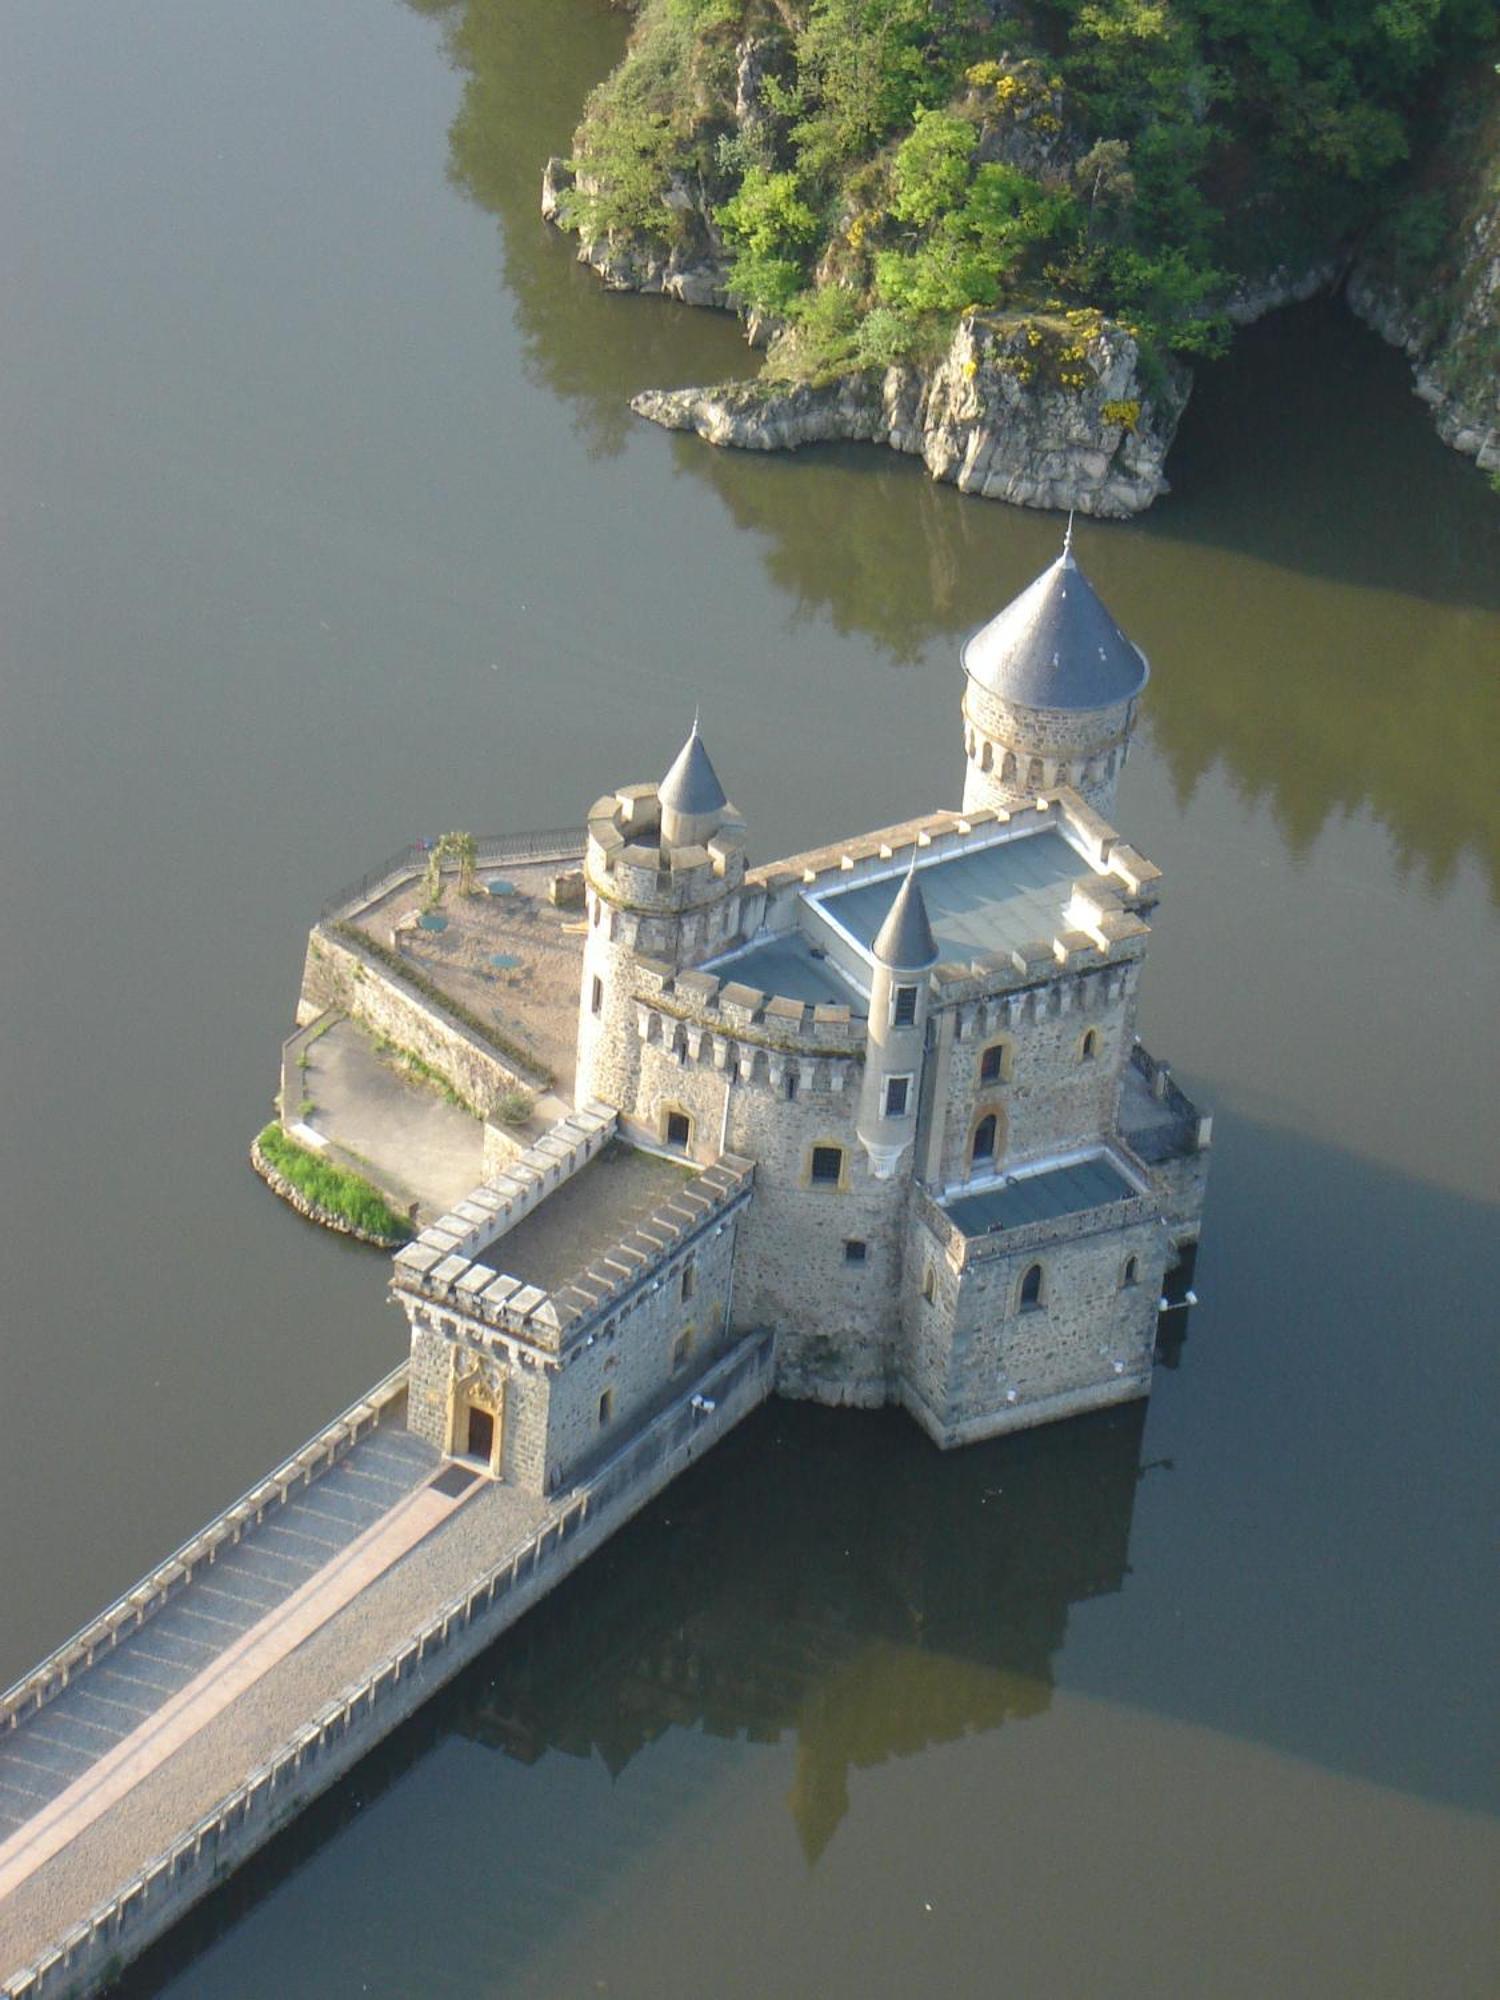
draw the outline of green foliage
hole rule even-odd
[[[589,191],[574,198],[592,227],[624,225],[665,243],[713,223],[726,240],[735,299],[786,323],[771,364],[816,376],[836,368],[885,365],[938,343],[966,307],[1034,312],[1058,294],[1064,307],[1097,306],[1138,328],[1144,353],[1216,354],[1229,338],[1221,306],[1236,279],[1328,256],[1390,207],[1434,97],[1429,81],[1485,34],[1493,0],[1035,0],[1021,13],[980,0],[643,0],[628,60],[589,102],[576,163]],[[1435,259],[1443,225],[1437,202],[1419,194],[1403,203],[1391,231],[1391,261],[1416,272]],[[758,119],[736,127],[736,43],[754,33],[761,51]]]
[[[526,1092],[510,1091],[502,1094],[494,1106],[494,1116],[500,1123],[514,1127],[524,1126],[532,1114],[533,1100]]]
[[[406,1240],[412,1232],[407,1219],[393,1212],[377,1189],[361,1176],[334,1163],[292,1140],[274,1120],[259,1133],[256,1145],[263,1160],[311,1204],[329,1216],[388,1244]]]
[[[807,282],[800,254],[820,233],[819,219],[799,194],[796,174],[753,166],[746,170],[737,195],[717,209],[714,216],[734,254],[731,269],[731,289],[737,299],[754,309],[780,314]]]

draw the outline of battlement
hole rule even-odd
[[[464,1252],[426,1239],[452,1231],[427,1230],[393,1260],[392,1288],[461,1319],[465,1338],[482,1346],[505,1349],[524,1364],[554,1368],[633,1292],[659,1280],[659,1273],[694,1239],[748,1199],[754,1176],[754,1163],[728,1154],[651,1205],[648,1212],[555,1284],[544,1285],[502,1270],[493,1250],[537,1203],[585,1164],[613,1132],[615,1119],[598,1120],[599,1138],[567,1172],[548,1155],[559,1175],[543,1187],[531,1172],[519,1177],[516,1170],[547,1146],[545,1138],[493,1185],[477,1188],[454,1215],[460,1221],[466,1208],[487,1209],[495,1195],[506,1201],[505,1181],[514,1187],[504,1219],[491,1210],[488,1230]]]
[[[658,784],[628,786],[598,799],[588,814],[587,878],[598,893],[617,906],[655,913],[691,909],[721,896],[744,879],[746,847],[743,825],[728,807],[724,821],[702,844],[665,844],[662,839],[662,816]]]
[[[862,1055],[867,1026],[847,1001],[818,1001],[766,991],[704,969],[677,971],[659,960],[642,959],[635,966],[637,1032],[643,1042],[684,1049],[693,1062],[708,1060],[721,1072],[736,1068],[748,1079],[748,1051],[794,1053],[806,1058],[850,1058]]]

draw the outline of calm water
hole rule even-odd
[[[1496,1877],[1493,1566],[1500,843],[1500,511],[1470,468],[1434,443],[1397,358],[1320,306],[1262,328],[1198,388],[1173,467],[1177,493],[1138,524],[1079,527],[1081,559],[1156,668],[1120,817],[1168,878],[1142,1026],[1219,1115],[1200,1309],[1148,1409],[941,1459],[902,1421],[771,1408],[131,1976],[134,1996],[791,1995],[1490,1994],[1500,1975],[1485,1908]],[[0,1071],[8,1254],[0,1390],[0,1681],[18,1673],[399,1356],[379,1262],[298,1225],[243,1164],[294,998],[306,925],[323,893],[417,833],[558,824],[607,786],[663,769],[695,706],[762,857],[957,798],[957,640],[1051,559],[1059,523],[934,490],[914,466],[852,449],[783,460],[719,455],[629,419],[631,388],[731,373],[744,357],[727,321],[601,293],[536,219],[537,177],[622,37],[602,0],[151,0],[0,0],[3,688],[0,716]]]

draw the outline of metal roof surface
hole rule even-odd
[[[1144,656],[1119,627],[1068,550],[963,646],[964,671],[979,685],[1017,705],[1049,709],[1089,711],[1119,705],[1140,692],[1150,673]]]
[[[1050,940],[1061,927],[1073,882],[1092,873],[1087,862],[1059,833],[1050,828],[920,864],[917,873],[939,956],[964,964],[979,953],[1011,949],[1035,940]],[[847,929],[864,949],[873,951],[875,936],[890,911],[891,877],[887,876],[822,897],[824,911]]]
[[[1106,1156],[1100,1155],[1012,1179],[944,1204],[945,1211],[968,1238],[1031,1223],[1047,1221],[1133,1196],[1138,1191]]]
[[[660,806],[686,816],[704,815],[720,811],[727,803],[727,799],[701,738],[696,720],[689,737],[660,785],[658,794]]]
[[[935,962],[938,952],[921,888],[912,870],[899,887],[873,944],[873,956],[888,966],[900,969],[921,969]]]
[[[865,1017],[868,1003],[853,987],[844,981],[830,960],[814,956],[812,947],[800,931],[770,937],[726,958],[718,960],[703,968],[727,982],[736,982],[767,993],[816,1005],[848,1005],[854,1014]]]

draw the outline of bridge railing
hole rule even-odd
[[[237,1543],[244,1533],[338,1462],[355,1443],[375,1429],[406,1392],[409,1364],[403,1362],[364,1396],[298,1450],[0,1696],[0,1737],[17,1727],[67,1688],[74,1674],[85,1669],[158,1612],[225,1547]]]
[[[277,1755],[258,1769],[41,1957],[13,1976],[0,1992],[5,2000],[49,2000],[68,1991],[81,1969],[103,1963],[113,1942],[140,1917],[157,1913],[192,1876],[218,1868],[221,1844],[254,1819],[275,1824],[287,1794],[374,1711],[482,1616],[549,1567],[596,1513],[650,1481],[663,1460],[693,1435],[708,1444],[736,1424],[767,1393],[774,1366],[774,1336],[753,1335],[701,1377],[699,1393],[667,1411],[594,1473],[587,1487],[534,1535],[453,1599],[368,1675],[324,1706]]]
[[[346,887],[322,906],[320,918],[325,922],[348,918],[404,882],[425,873],[432,848],[428,841],[409,844]],[[586,850],[586,835],[579,827],[478,838],[476,866],[487,867],[553,859],[568,860],[580,858]]]

